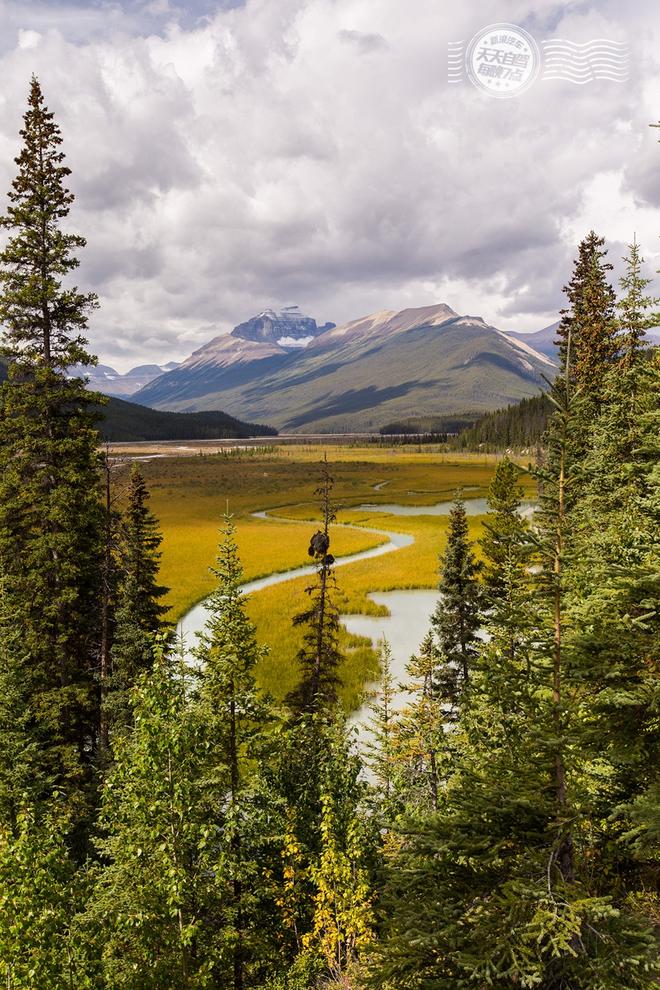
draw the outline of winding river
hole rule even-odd
[[[438,592],[432,589],[372,592],[368,597],[377,604],[385,606],[389,611],[389,616],[348,615],[342,616],[342,622],[350,633],[368,637],[375,644],[385,636],[392,647],[392,674],[396,682],[404,679],[406,666],[411,656],[418,648],[438,599]],[[376,558],[412,545],[415,538],[409,534],[346,524],[335,524],[386,537],[388,541],[373,548],[336,559],[335,566],[340,567],[362,560]],[[453,503],[448,501],[429,506],[385,504],[356,506],[355,511],[377,511],[400,516],[425,515],[447,515]],[[316,566],[312,564],[258,578],[242,585],[242,590],[246,595],[300,577],[315,574]],[[190,610],[180,622],[180,630],[189,651],[206,624],[209,612],[202,601]],[[478,515],[487,512],[486,499],[472,498],[465,501],[467,514]],[[369,716],[369,703],[365,702],[351,717],[356,724],[363,726]],[[251,514],[257,519],[273,518],[264,510]],[[314,525],[308,520],[294,520],[305,526]],[[533,510],[531,503],[522,509],[526,514]],[[399,692],[396,701],[401,704],[405,695]]]

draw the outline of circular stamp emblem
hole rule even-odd
[[[497,98],[506,98],[515,96],[531,86],[538,74],[541,62],[540,49],[533,37],[526,31],[518,26],[506,23],[497,23],[481,29],[471,40],[466,51],[466,67],[469,78],[476,87]]]

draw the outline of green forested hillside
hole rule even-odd
[[[278,431],[267,426],[242,422],[220,411],[212,411],[197,413],[183,413],[163,412],[113,397],[108,397],[107,402],[101,406],[96,407],[98,429],[103,441],[124,442],[242,438],[253,436],[274,436]],[[7,379],[7,365],[0,359],[0,382]]]
[[[278,431],[267,426],[242,422],[222,412],[214,411],[195,413],[178,413],[158,411],[127,401],[110,397],[106,405],[100,407],[99,431],[104,440],[118,441],[198,440],[205,439],[242,438],[253,436],[274,436]]]

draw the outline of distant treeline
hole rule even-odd
[[[552,407],[546,395],[540,394],[485,414],[457,414],[451,417],[421,417],[387,424],[380,429],[381,436],[400,437],[402,442],[408,442],[412,439],[419,443],[430,442],[447,442],[452,448],[461,450],[483,448],[494,449],[527,447],[537,444],[545,431]]]
[[[379,431],[381,435],[388,436],[398,435],[403,436],[431,436],[436,440],[441,435],[454,435],[475,423],[479,417],[479,412],[470,413],[468,412],[451,416],[433,416],[415,417],[404,420],[391,422],[382,426]]]
[[[544,432],[553,407],[546,394],[541,394],[484,415],[474,424],[461,430],[458,436],[450,439],[452,448],[461,450],[480,448],[496,449],[529,447],[539,443]]]

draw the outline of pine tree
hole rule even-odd
[[[444,666],[448,692],[453,699],[457,698],[462,687],[468,685],[471,663],[476,654],[477,634],[480,627],[481,592],[478,580],[479,567],[473,554],[468,532],[468,524],[464,500],[458,495],[451,510],[446,547],[440,561],[440,599],[431,620]]]
[[[417,654],[412,657],[407,667],[409,679],[405,686],[413,699],[403,710],[398,718],[394,735],[394,746],[399,767],[397,794],[399,803],[409,808],[418,807],[437,810],[439,801],[446,745],[444,725],[451,717],[449,710],[455,703],[455,678],[453,669],[442,663],[442,657],[430,631],[424,639]]]
[[[268,702],[260,697],[255,680],[256,667],[266,652],[256,643],[255,631],[246,614],[246,602],[240,588],[243,575],[236,544],[235,528],[230,515],[225,515],[215,573],[218,585],[206,602],[209,618],[196,653],[201,672],[201,685],[197,702],[199,724],[205,726],[206,749],[204,779],[209,815],[215,826],[215,839],[209,852],[214,864],[214,914],[221,919],[215,937],[231,961],[232,978],[226,982],[235,990],[251,985],[255,974],[273,952],[273,885],[265,881],[265,865],[274,848],[273,825],[280,818],[277,803],[272,800],[264,773],[268,758],[268,732],[274,720]]]
[[[294,618],[294,625],[306,627],[303,647],[298,655],[302,676],[301,682],[287,700],[295,713],[315,713],[331,708],[336,703],[339,680],[337,669],[342,659],[338,646],[339,612],[333,596],[336,586],[333,568],[334,558],[330,552],[330,524],[336,520],[336,511],[331,501],[333,482],[325,455],[322,463],[321,484],[315,493],[321,499],[322,528],[312,536],[308,553],[317,563],[317,579],[315,584],[307,588],[306,592],[310,597],[310,606]]]
[[[374,778],[379,799],[380,809],[386,818],[391,817],[391,805],[393,801],[396,783],[397,767],[395,738],[396,726],[396,713],[393,707],[395,695],[395,683],[391,672],[392,660],[392,651],[389,643],[384,637],[378,644],[379,665],[381,674],[377,695],[370,706],[371,712],[369,727],[371,739],[368,745],[369,756],[368,763]]]
[[[634,364],[641,351],[646,348],[645,331],[658,324],[658,314],[653,312],[660,300],[645,294],[652,280],[643,276],[644,259],[641,255],[636,239],[629,245],[629,254],[623,259],[626,266],[625,271],[619,282],[622,294],[617,304],[619,337],[620,341],[621,355],[618,365],[619,369],[628,369]]]
[[[168,610],[161,600],[168,590],[158,584],[161,536],[156,518],[148,507],[149,494],[143,475],[134,463],[130,473],[125,507],[118,534],[118,568],[114,640],[111,651],[111,672],[108,701],[109,720],[118,731],[131,722],[131,715],[128,694],[140,674],[151,666],[153,637],[166,630],[164,617]]]
[[[602,399],[602,382],[604,369],[613,363],[619,350],[615,312],[616,296],[606,274],[612,270],[612,265],[604,260],[608,251],[603,250],[604,240],[591,231],[580,244],[571,280],[564,289],[571,307],[562,311],[562,317],[558,331],[560,350],[560,364],[562,374],[569,368],[571,380],[585,398],[598,405]]]
[[[655,987],[651,929],[635,902],[620,896],[615,886],[594,875],[591,865],[601,809],[589,814],[594,768],[583,734],[583,717],[575,697],[590,692],[567,641],[569,598],[566,572],[573,560],[564,551],[569,520],[561,504],[565,477],[545,478],[539,544],[544,566],[539,587],[512,550],[500,571],[500,592],[487,618],[489,637],[472,664],[468,702],[461,705],[452,734],[452,766],[441,790],[437,813],[418,812],[404,819],[385,894],[384,937],[372,984],[406,990],[439,987],[455,990],[474,985],[506,990],[512,986],[580,990]],[[570,406],[559,414],[552,464],[559,464],[571,414]],[[511,650],[511,628],[516,628],[515,650]]]
[[[481,544],[485,560],[483,576],[488,604],[492,606],[501,594],[506,583],[503,571],[518,557],[524,566],[528,564],[530,555],[529,543],[524,539],[529,526],[519,513],[525,493],[519,482],[521,470],[505,456],[498,464],[488,492],[488,509]]]
[[[100,399],[85,390],[83,380],[66,375],[71,365],[91,363],[83,335],[96,297],[63,285],[79,263],[72,252],[85,244],[82,238],[63,229],[73,197],[64,185],[70,170],[64,165],[59,128],[45,105],[39,84],[33,77],[22,136],[24,142],[3,225],[10,235],[0,258],[0,319],[5,329],[3,353],[9,360],[9,376],[0,393],[0,558],[7,600],[21,628],[32,675],[25,687],[24,705],[35,725],[43,758],[45,778],[52,778],[85,804],[93,799],[93,762],[98,740],[99,714],[97,683],[101,507],[99,501],[97,435],[92,408]]]

